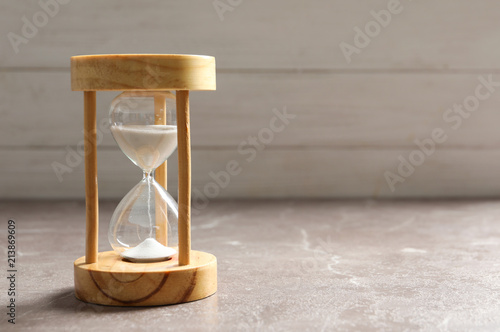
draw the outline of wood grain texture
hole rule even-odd
[[[0,67],[66,67],[70,56],[79,54],[120,53],[138,52],[209,54],[217,58],[220,69],[258,68],[295,70],[306,69],[405,69],[441,70],[458,69],[491,69],[500,67],[500,48],[496,42],[500,22],[496,14],[500,9],[498,1],[479,1],[457,0],[452,2],[427,0],[417,1],[401,0],[403,11],[393,17],[390,23],[348,64],[339,47],[342,41],[353,43],[356,26],[362,28],[373,18],[370,12],[387,9],[388,0],[318,1],[310,4],[300,0],[244,1],[238,6],[233,6],[220,17],[215,9],[212,1],[201,2],[194,0],[168,2],[157,0],[146,0],[139,2],[132,0],[89,0],[84,2],[74,1],[60,6],[59,11],[27,44],[21,44],[16,55],[7,38],[0,39]],[[41,9],[37,0],[19,0],[1,2],[0,31],[21,34],[23,14],[29,19]]]
[[[168,224],[167,215],[159,212],[160,210],[167,211],[167,205],[157,192],[155,199],[155,216],[156,228],[155,232],[157,241],[163,245],[168,246]],[[167,121],[166,96],[162,94],[156,94],[154,97],[154,101],[155,125],[166,125]],[[162,187],[167,188],[167,161],[166,161],[155,170],[155,179]]]
[[[210,56],[192,55],[158,54],[109,54],[107,55],[87,55],[71,57],[71,86],[73,91],[93,90],[104,91],[109,90],[113,91],[134,90],[215,90],[216,86],[215,69],[215,58]]]
[[[176,113],[177,119],[178,149],[178,205],[179,209],[178,220],[179,254],[179,265],[190,265],[191,241],[191,176],[191,149],[190,130],[189,91],[179,90],[176,94],[176,101],[177,109]]]
[[[282,74],[251,73],[247,74],[218,74],[218,90],[211,92],[197,92],[190,95],[191,109],[192,145],[196,147],[216,148],[229,146],[236,147],[250,135],[255,136],[263,128],[267,127],[274,116],[273,109],[281,111],[286,107],[288,112],[297,116],[284,130],[276,134],[268,146],[281,147],[348,147],[399,148],[413,146],[413,140],[426,138],[435,127],[452,128],[443,119],[443,113],[473,93],[481,74],[383,73],[351,74]],[[53,148],[76,144],[82,140],[81,124],[83,120],[80,95],[68,91],[69,73],[20,72],[16,73],[0,73],[0,101],[0,107],[3,117],[0,123],[0,146]],[[497,110],[500,100],[500,88],[489,99],[482,101],[477,111],[464,121],[459,130],[450,130],[450,137],[443,145],[451,148],[470,147],[493,147],[500,146],[497,124],[500,120],[500,114]],[[98,120],[104,134],[99,147],[117,146],[109,132],[103,125],[107,123],[109,106],[116,92],[100,92],[97,97]],[[493,79],[500,82],[500,75],[493,75]]]
[[[272,167],[262,168],[265,174],[236,177],[218,197],[273,197],[283,196],[327,197],[358,196],[383,197],[496,195],[500,193],[500,185],[495,181],[498,165],[494,157],[500,146],[498,131],[500,94],[494,93],[455,131],[443,119],[444,112],[474,92],[478,76],[492,74],[499,82],[500,54],[496,33],[500,24],[497,15],[500,3],[493,1],[474,2],[459,0],[452,3],[429,1],[400,1],[404,9],[348,63],[339,46],[341,42],[353,43],[356,27],[362,28],[373,19],[373,13],[387,8],[388,1],[318,1],[310,4],[299,1],[244,2],[219,16],[212,2],[200,3],[190,0],[179,2],[116,0],[105,1],[90,0],[84,3],[74,1],[59,7],[59,12],[15,53],[7,37],[0,40],[0,113],[0,146],[5,175],[0,187],[6,197],[78,197],[83,189],[82,181],[72,178],[79,170],[68,173],[60,184],[50,168],[51,161],[65,159],[65,151],[82,141],[80,95],[69,92],[69,58],[75,54],[136,52],[209,54],[218,58],[218,90],[214,93],[196,93],[191,97],[193,158],[204,165],[193,165],[193,189],[211,180],[208,174],[234,155],[238,145],[268,126],[275,108],[298,116],[267,145],[262,153],[270,165],[280,165],[279,174]],[[415,148],[414,139],[426,139],[435,127],[445,128],[449,137],[434,156],[439,163],[427,162],[394,193],[379,192],[372,186],[387,162],[396,162],[398,154]],[[0,3],[0,30],[21,34],[23,15],[29,20],[40,10],[38,0],[22,0]],[[106,173],[109,179],[101,179],[101,193],[107,197],[120,197],[130,189],[127,176],[139,177],[124,164],[122,174]],[[311,151],[313,159],[323,162],[308,171],[329,179],[324,182],[312,180],[302,161],[304,150]],[[98,121],[106,118],[112,93],[106,92],[98,95]],[[18,173],[19,169],[26,169],[21,180],[41,186],[14,186],[10,175]],[[116,145],[109,134],[104,134],[99,147],[104,154]],[[361,161],[368,163],[354,176],[348,165]],[[14,155],[31,165],[19,165],[7,159]],[[296,180],[305,190],[288,190]],[[169,184],[174,194],[177,182]],[[324,158],[319,157],[320,151],[327,151]],[[196,175],[198,166],[205,173]],[[477,175],[473,166],[482,171]]]
[[[180,266],[176,255],[169,261],[153,263],[132,263],[124,261],[113,251],[99,253],[98,263],[92,264],[86,264],[83,257],[76,260],[74,264],[75,292],[77,298],[86,302],[105,305],[122,306],[150,306],[183,303],[198,300],[214,294],[217,289],[217,261],[214,255],[198,251],[193,251],[191,265]]]
[[[287,149],[269,149],[260,151],[252,162],[246,162],[247,155],[241,155],[234,149],[192,150],[193,200],[192,213],[194,219],[213,200],[220,198],[268,198],[299,197],[352,198],[360,197],[381,198],[416,197],[495,197],[499,195],[500,180],[497,173],[500,166],[500,149],[439,149],[403,183],[398,185],[395,192],[391,192],[384,180],[383,173],[387,170],[395,172],[399,163],[398,159],[400,155],[407,157],[411,150],[394,148],[380,149],[291,148]],[[46,151],[34,149],[26,151],[14,150],[1,150],[0,169],[10,172],[0,172],[0,197],[27,198],[41,196],[45,199],[61,197],[68,198],[83,198],[84,180],[83,163],[72,169],[71,173],[63,173],[63,181],[59,182],[50,163],[56,161],[65,162],[67,151],[63,148]],[[104,199],[123,197],[136,183],[141,173],[120,150],[98,150],[99,170],[99,195]],[[239,161],[242,172],[230,178],[230,183],[210,199],[204,193],[204,189],[212,193],[213,176],[226,169],[229,160]],[[177,188],[177,161],[174,153],[170,161],[169,192],[175,196]]]
[[[85,155],[85,187],[86,209],[86,237],[85,262],[89,264],[97,262],[98,244],[98,233],[99,215],[98,206],[99,202],[98,195],[98,181],[96,131],[97,126],[96,121],[96,92],[85,91],[84,94],[84,137],[85,143],[84,147]]]
[[[155,119],[155,125],[166,125],[167,123],[166,104],[166,100],[165,96],[161,95],[154,95]],[[155,179],[159,184],[165,188],[167,188],[167,160],[163,164],[158,167],[155,171]]]

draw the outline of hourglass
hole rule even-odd
[[[136,306],[165,305],[192,301],[204,298],[217,292],[217,264],[215,256],[201,251],[191,250],[190,218],[191,210],[191,172],[189,110],[189,90],[215,90],[215,58],[207,56],[183,55],[130,54],[126,55],[100,55],[78,56],[71,58],[71,82],[73,91],[84,91],[85,178],[86,194],[86,242],[85,255],[74,262],[75,296],[82,301],[105,305]],[[114,212],[109,225],[108,236],[112,251],[98,252],[98,203],[96,141],[96,91],[124,91],[112,101],[109,115],[110,129],[115,140],[124,154],[143,171],[142,180],[129,191],[120,202]],[[165,161],[178,148],[178,205],[166,190],[167,177]]]

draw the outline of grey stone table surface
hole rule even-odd
[[[77,201],[5,201],[0,203],[1,218],[0,243],[2,249],[0,293],[1,314],[0,331],[292,331],[500,331],[500,201],[489,200],[441,201],[357,201],[296,200],[292,201],[215,201],[193,218],[192,248],[213,253],[218,257],[218,292],[207,299],[173,306],[138,308],[106,307],[79,302],[73,295],[73,261],[84,254],[84,203]],[[7,235],[7,222],[10,217],[16,221],[17,248],[16,303],[16,325],[8,324]],[[102,202],[101,206],[100,251],[111,250],[107,240],[107,224],[117,202]]]

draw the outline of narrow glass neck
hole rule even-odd
[[[154,170],[148,171],[144,171],[143,169],[143,179],[141,180],[145,181],[144,180],[148,182],[153,182],[154,180]]]

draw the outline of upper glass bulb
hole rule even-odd
[[[155,169],[165,161],[177,147],[177,131],[175,115],[175,95],[169,92],[144,92],[130,91],[123,93],[112,101],[110,113],[111,131],[116,141],[124,153],[132,162],[145,171],[149,172]]]

